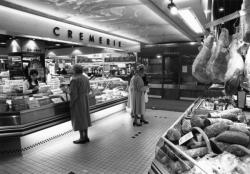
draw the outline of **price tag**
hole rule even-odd
[[[179,145],[182,145],[183,144],[194,137],[192,132],[190,132],[186,134],[179,139]]]

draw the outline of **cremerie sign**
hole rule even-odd
[[[77,44],[87,46],[111,48],[133,52],[140,52],[140,43],[138,42],[108,34],[75,25],[36,15],[0,5],[0,34],[7,34],[16,36],[31,37],[35,37],[40,38],[44,40],[59,41],[67,43]]]
[[[101,45],[111,46],[121,48],[122,46],[120,45],[122,45],[121,41],[118,41],[107,38],[105,39],[102,37],[101,36],[97,37],[94,35],[90,34],[86,34],[82,32],[78,32],[80,33],[77,33],[77,39],[80,41],[86,40],[87,41],[90,43],[94,43],[97,42]],[[53,29],[53,33],[56,37],[60,37],[61,34],[62,34],[66,35],[68,39],[73,39],[73,31],[68,29],[66,33],[61,33],[61,32],[60,27],[54,27]]]

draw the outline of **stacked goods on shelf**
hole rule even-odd
[[[193,107],[180,118],[177,121],[164,135],[163,142],[159,141],[156,153],[156,158],[170,173],[201,174],[205,173],[210,174],[224,173],[227,174],[245,174],[249,173],[250,169],[250,127],[248,127],[246,117],[242,110],[235,107],[234,102],[228,98],[216,98],[211,99],[206,99],[201,102],[198,107]]]
[[[22,92],[23,84],[23,80],[6,80],[8,79],[4,80],[4,84],[0,85],[0,93],[5,93],[18,92]]]
[[[22,97],[14,97],[12,100],[12,104],[14,112],[15,111],[19,111],[28,109],[28,106],[29,98],[25,96],[26,97],[20,96]]]
[[[50,89],[50,85],[46,85],[45,83],[39,83],[39,93],[47,93]]]
[[[60,80],[58,78],[54,78],[50,80],[50,81],[47,83],[48,87],[49,85],[51,90],[60,88]]]
[[[39,104],[39,106],[43,106],[46,105],[51,104],[51,101],[49,97],[45,96],[41,97],[43,98],[37,98],[37,100]]]
[[[39,101],[35,98],[30,98],[28,101],[29,110],[30,109],[40,107]]]

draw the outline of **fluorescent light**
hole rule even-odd
[[[0,44],[2,45],[7,44],[5,42],[1,42]]]
[[[207,10],[209,9],[203,11],[205,12],[203,13],[207,14],[211,13],[211,10]]]
[[[199,33],[204,33],[204,31],[203,27],[196,16],[194,12],[189,8],[186,9],[178,10],[179,11],[179,15],[181,16],[184,21],[189,27],[191,29],[195,32],[201,34]]]

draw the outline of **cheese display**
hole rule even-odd
[[[217,98],[208,98],[198,99],[166,132],[162,137],[157,144],[155,160],[170,174],[248,174],[250,169],[250,128],[244,112],[235,106],[233,99],[226,97],[219,97]]]
[[[53,78],[48,84],[40,82],[39,85],[39,93],[35,94],[25,95],[22,94],[23,80],[5,80],[0,87],[0,99],[4,104],[2,109],[0,108],[3,111],[19,111],[36,108],[54,103],[55,104],[65,102],[70,102],[70,97],[69,93],[68,84],[61,84],[59,78]],[[103,103],[118,99],[123,98],[128,96],[127,87],[127,82],[119,78],[112,78],[108,79],[104,78],[98,78],[90,81],[91,91],[89,99],[91,106],[97,104]],[[12,106],[8,106],[7,100],[10,100]]]

